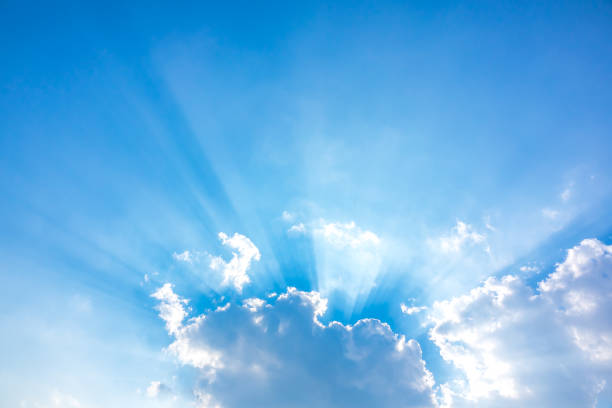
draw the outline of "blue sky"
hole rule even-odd
[[[608,406],[612,401],[612,303],[608,300],[612,267],[612,114],[612,7],[609,2],[460,2],[234,3],[174,5],[157,3],[53,4],[6,2],[0,6],[0,254],[2,287],[0,397],[3,405],[27,407],[141,406],[145,407],[342,406],[484,406]]]

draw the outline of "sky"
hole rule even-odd
[[[8,0],[0,4],[0,283],[0,406],[27,408],[149,407],[153,408],[336,407],[612,407],[612,33],[612,4],[608,1],[503,2],[198,2],[178,4],[155,2],[30,2]]]

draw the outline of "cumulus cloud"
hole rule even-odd
[[[166,283],[155,292],[151,296],[160,301],[160,302],[156,308],[159,312],[159,316],[166,322],[166,328],[170,334],[176,334],[181,326],[184,319],[188,314],[183,306],[187,304],[187,300],[181,298],[173,292],[172,286],[170,283]]]
[[[476,231],[470,224],[457,220],[456,224],[452,229],[450,234],[442,236],[434,242],[434,246],[444,253],[459,253],[464,247],[477,244],[482,244],[486,243],[486,236],[483,234]]]
[[[335,321],[325,326],[319,319],[327,310],[327,300],[317,292],[304,292],[291,288],[273,300],[247,299],[242,305],[232,305],[194,318],[170,333],[175,339],[167,349],[183,364],[200,369],[204,378],[195,387],[194,395],[202,407],[242,408],[247,406],[258,407],[335,407],[339,406],[364,407],[433,407],[433,378],[423,362],[419,344],[393,332],[387,324],[374,319],[363,319],[349,327]],[[186,302],[176,295],[165,297],[178,298],[181,305]]]
[[[606,245],[595,239],[585,240],[578,246],[569,250],[566,261],[558,266],[555,272],[539,284],[539,288],[543,295],[555,305],[562,317],[564,323],[576,345],[587,354],[590,360],[594,362],[608,363],[612,362],[612,302],[612,246]]]
[[[609,388],[612,377],[610,362],[612,355],[612,324],[609,318],[612,313],[611,292],[612,248],[596,240],[586,240],[569,251],[566,260],[534,290],[518,277],[490,278],[466,295],[435,303],[428,317],[433,325],[430,331],[430,339],[440,348],[441,356],[463,372],[463,377],[441,385],[441,401],[448,406],[472,406],[511,407],[516,406],[541,407],[563,407],[594,406],[600,393],[610,393]]]
[[[259,261],[261,256],[259,250],[249,238],[239,233],[234,233],[231,237],[221,231],[217,236],[223,245],[232,249],[232,258],[228,261],[224,260],[221,256],[212,255],[204,251],[192,251],[186,250],[180,253],[173,252],[172,256],[176,261],[188,264],[188,267],[193,268],[199,267],[205,259],[208,261],[208,266],[212,271],[219,272],[203,276],[206,283],[214,287],[231,286],[239,292],[241,292],[244,286],[251,281],[248,273],[253,261]],[[146,279],[148,282],[149,278],[147,275]]]
[[[221,231],[218,235],[223,245],[227,246],[233,249],[232,254],[232,259],[226,262],[221,256],[211,257],[210,268],[214,270],[221,271],[223,275],[223,280],[222,285],[233,285],[236,290],[241,292],[244,285],[250,283],[250,278],[247,272],[253,261],[259,261],[261,256],[258,249],[249,238],[243,235],[236,233],[231,237]]]

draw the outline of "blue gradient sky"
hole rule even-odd
[[[320,291],[330,300],[325,320],[352,324],[364,317],[387,321],[394,331],[419,340],[427,366],[439,384],[454,376],[454,367],[443,361],[420,315],[402,315],[399,304],[432,306],[433,302],[464,294],[490,276],[520,274],[532,287],[565,259],[565,251],[587,237],[612,243],[612,5],[608,2],[387,2],[227,4],[207,2],[179,6],[155,3],[46,4],[8,1],[0,5],[0,225],[1,295],[0,392],[3,406],[44,404],[55,393],[67,393],[88,406],[148,406],[142,392],[153,379],[172,383],[176,394],[187,395],[194,372],[179,367],[162,349],[169,343],[150,294],[167,281],[200,313],[222,302],[286,291],[287,286]],[[245,234],[258,248],[262,258],[250,268],[251,283],[241,294],[210,282],[206,265],[179,263],[172,255],[188,251],[230,256],[216,236],[220,232]],[[381,239],[375,250],[352,253],[329,248],[318,232],[326,225],[351,223]],[[440,252],[438,244],[457,233],[460,222],[474,233],[454,250]],[[303,223],[306,233],[289,233],[290,226]],[[339,286],[328,282],[341,275]]]

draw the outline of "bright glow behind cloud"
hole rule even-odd
[[[444,253],[459,253],[465,247],[480,244],[484,244],[486,241],[486,236],[483,234],[478,232],[470,225],[458,219],[456,225],[452,230],[450,234],[441,237],[433,242],[431,243]]]
[[[322,221],[313,231],[313,238],[316,250],[317,269],[319,289],[323,294],[328,295],[335,291],[343,293],[353,305],[359,296],[367,295],[374,286],[382,266],[383,243],[381,238],[374,232],[360,228],[353,221],[346,223]]]

